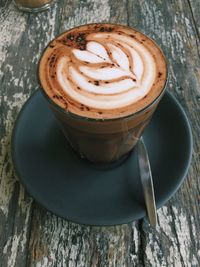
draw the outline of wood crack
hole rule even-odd
[[[194,15],[190,1],[191,0],[187,0],[190,12],[191,12],[191,16],[194,26],[194,31],[198,39],[198,40],[197,42],[197,39],[195,37],[196,41],[196,45],[198,53],[199,58],[200,58],[200,54],[198,41],[199,41],[200,43],[200,34],[196,23],[196,19],[195,19]]]
[[[56,247],[55,253],[55,257],[56,259],[59,258],[59,254],[60,250],[59,251],[60,243],[62,243],[63,239],[62,241],[61,235],[62,231],[62,227],[61,226],[58,234],[59,238],[59,240]],[[67,259],[67,267],[69,263],[69,256]],[[56,218],[56,221],[58,219],[59,221],[59,218]],[[67,241],[68,243],[68,240]],[[66,265],[66,262],[65,263]]]
[[[130,25],[129,21],[130,23],[130,11],[129,4],[129,0],[126,0],[126,4],[127,14],[127,23],[128,27]]]
[[[170,213],[172,217],[172,221],[171,226],[173,230],[175,239],[176,239],[178,252],[179,252],[180,258],[181,263],[182,267],[186,267],[181,251],[179,240],[176,229],[176,227],[175,223],[176,217],[173,210],[172,206],[170,204],[169,209]]]
[[[198,28],[196,24],[196,20],[194,16],[194,15],[190,1],[191,0],[187,0],[191,14],[192,19],[193,21],[196,34],[200,42],[200,34]]]
[[[142,219],[138,221],[139,238],[139,243],[138,256],[140,267],[145,267],[145,262],[144,257],[145,259],[145,254],[146,238],[145,233],[143,229],[143,219]]]
[[[35,202],[33,201],[31,205],[30,212],[29,228],[29,230],[27,232],[27,251],[25,259],[26,266],[30,266],[31,265],[30,261],[29,252],[31,246],[30,242],[31,244],[31,231],[33,224],[34,213],[35,207]]]

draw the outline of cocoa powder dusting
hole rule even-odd
[[[56,72],[57,63],[59,59],[59,56],[65,53],[68,55],[73,48],[81,50],[86,50],[87,42],[91,41],[90,35],[91,31],[96,33],[101,32],[105,32],[106,37],[105,42],[110,40],[113,34],[108,34],[113,31],[120,36],[123,34],[123,28],[117,27],[113,25],[107,25],[97,24],[93,26],[84,27],[82,30],[81,27],[74,30],[70,32],[66,32],[64,35],[60,36],[49,45],[50,51],[47,59],[50,67],[49,76],[51,80],[53,85],[58,81],[55,82]],[[104,119],[105,112],[104,110],[100,111],[95,108],[91,108],[80,103],[76,103],[70,98],[66,99],[66,94],[60,95],[60,92],[53,92],[54,87],[51,90],[51,96],[57,104],[59,101],[65,109],[73,112],[73,110],[80,110],[82,115],[85,112],[89,114],[96,113],[97,117],[99,113],[99,118],[103,117]],[[147,39],[136,32],[132,31],[126,34],[140,43],[147,42],[144,44],[148,46],[148,39]],[[96,86],[103,85],[108,88],[105,84],[109,84],[111,81],[97,80],[93,79],[87,81]],[[101,66],[99,63],[99,68],[105,68],[109,67],[112,68],[119,67],[119,64],[111,62],[107,63],[106,62]],[[163,72],[157,72],[157,78],[160,83],[165,76],[165,72],[161,70]],[[72,65],[77,63],[75,57],[72,57],[72,59],[70,58],[67,64]],[[112,113],[107,112],[105,117],[115,117]],[[148,97],[144,96],[142,101],[148,104]],[[81,93],[83,89],[75,84],[75,89],[82,90],[78,92]],[[82,61],[82,64],[86,66],[90,63],[86,61]],[[137,82],[137,78],[131,78],[133,82]],[[112,56],[113,57],[111,52],[107,51],[112,60]],[[120,114],[126,113],[122,109],[119,113]],[[130,62],[130,55],[128,54],[127,56]],[[154,52],[152,55],[156,60]],[[132,66],[129,65],[130,70],[132,70]],[[120,43],[117,43],[117,46],[120,47]],[[78,71],[82,74],[84,72]],[[58,55],[56,54],[58,50]],[[59,50],[61,52],[59,55]],[[152,85],[155,86],[155,83]],[[100,90],[100,86],[98,89]],[[87,58],[84,59],[87,60]]]
[[[63,39],[57,40],[60,42],[64,45],[71,47],[73,47],[77,49],[84,50],[86,49],[87,41],[86,39],[87,33],[91,33],[91,31],[89,30],[87,31],[82,32],[76,31],[78,32],[69,33],[62,38]],[[94,32],[112,32],[114,29],[114,27],[110,27],[106,26],[104,27],[100,25],[97,24],[93,29]]]
[[[60,42],[67,46],[77,48],[75,49],[85,50],[86,48],[87,41],[86,40],[86,33],[75,32],[74,34],[69,33],[69,34],[66,35],[68,36],[64,36],[60,41],[62,41]]]
[[[94,84],[97,86],[99,86],[99,81],[94,81]]]

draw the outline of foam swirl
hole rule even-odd
[[[69,57],[64,56],[60,58],[57,68],[57,78],[60,85],[65,92],[72,98],[87,106],[102,109],[110,109],[123,107],[135,102],[144,97],[150,89],[155,78],[155,63],[153,58],[147,49],[146,49],[128,36],[122,36],[115,33],[95,33],[87,36],[88,41],[86,46],[86,50],[72,49],[71,52],[71,58],[75,57],[75,61],[69,62]]]
[[[58,103],[63,107],[75,113],[81,113],[81,108],[83,111],[83,106],[87,108],[87,111],[91,110],[95,112],[112,114],[119,109],[121,113],[128,113],[132,111],[127,111],[128,107],[138,104],[141,106],[140,100],[147,96],[156,82],[161,90],[167,75],[163,75],[163,81],[160,85],[157,77],[158,73],[158,64],[162,64],[162,68],[166,67],[162,53],[151,40],[139,33],[136,39],[133,34],[136,31],[120,26],[109,28],[102,32],[100,26],[92,25],[88,26],[82,26],[74,30],[67,32],[56,39],[49,45],[43,56],[40,66],[40,79],[45,90]],[[143,45],[141,40],[146,41],[147,45]],[[158,59],[155,58],[158,53]],[[96,116],[91,114],[91,117]]]

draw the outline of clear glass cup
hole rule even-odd
[[[48,102],[50,108],[53,112],[66,138],[73,148],[81,158],[97,163],[110,163],[121,159],[129,154],[129,153],[135,146],[142,135],[145,128],[151,120],[152,116],[164,94],[166,87],[167,76],[164,84],[159,96],[153,99],[151,103],[150,103],[140,111],[133,113],[127,116],[107,119],[99,119],[80,116],[67,111],[54,102],[53,99],[48,96],[41,84],[41,88],[44,95]],[[38,70],[40,69],[40,61]],[[163,54],[164,61],[166,61]],[[38,71],[40,81],[40,75]]]
[[[51,5],[57,1],[55,0],[13,0],[13,1],[15,5],[20,10],[33,13],[39,12],[47,9],[50,8]]]
[[[144,130],[150,121],[155,110],[164,94],[166,87],[166,85],[159,96],[148,106],[142,110],[129,116],[112,119],[94,119],[83,117],[67,112],[50,99],[43,90],[42,90],[51,110],[52,110],[64,135],[72,147],[81,158],[89,160],[90,162],[99,163],[107,163],[114,162],[128,155],[129,153],[135,146],[142,135]]]

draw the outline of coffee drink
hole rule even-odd
[[[162,95],[166,80],[167,72],[166,61],[159,47],[149,38],[143,34],[133,29],[124,26],[111,24],[90,24],[75,28],[64,33],[57,37],[48,45],[41,58],[39,68],[39,77],[43,91],[49,101],[50,106],[58,119],[65,135],[73,147],[83,157],[96,162],[109,162],[118,159],[129,152],[137,142],[155,109]]]
[[[56,0],[13,0],[14,3],[20,10],[30,12],[37,12],[42,11],[50,7],[55,1]]]
[[[43,56],[40,65],[40,79],[43,87],[48,96],[57,104],[69,112],[76,114],[83,117],[107,119],[123,117],[134,113],[144,108],[160,95],[166,80],[166,64],[163,55],[154,42],[142,34],[126,27],[115,25],[102,25],[97,24],[82,26],[74,29],[63,34],[50,43]]]

